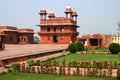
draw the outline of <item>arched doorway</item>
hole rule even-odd
[[[56,43],[58,42],[58,37],[59,36],[55,35],[53,37],[53,42]]]

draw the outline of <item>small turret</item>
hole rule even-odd
[[[70,6],[67,6],[65,11],[66,17],[67,18],[71,18],[72,10]]]
[[[73,11],[71,15],[73,20],[77,22],[77,16],[78,16],[76,11]]]
[[[43,8],[41,9],[39,14],[41,15],[41,20],[46,20],[46,18],[47,12],[45,8]]]
[[[54,18],[55,16],[53,11],[50,11],[48,17],[50,18]]]

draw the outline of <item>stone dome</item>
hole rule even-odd
[[[53,17],[54,19],[55,16],[53,11],[50,11],[48,16],[49,18]]]
[[[41,16],[43,14],[47,14],[46,10],[43,6],[43,8],[41,8],[40,12]]]
[[[72,16],[78,16],[76,11],[73,11],[72,14]]]
[[[66,13],[72,13],[72,10],[70,6],[67,6],[65,12]]]

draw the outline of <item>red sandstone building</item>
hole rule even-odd
[[[19,44],[17,43],[22,44],[28,44],[33,43],[33,35],[34,33],[32,29],[25,29],[27,28],[19,29],[15,28],[17,27],[5,26],[0,26],[0,40],[2,43],[9,44]]]
[[[61,44],[65,44],[74,43],[76,41],[77,37],[77,36],[79,33],[77,32],[77,28],[80,26],[77,26],[77,16],[78,16],[76,11],[72,11],[71,7],[69,6],[68,5],[64,13],[66,14],[66,17],[55,17],[54,13],[55,12],[51,11],[50,12],[48,15],[48,19],[46,18],[47,16],[47,12],[45,8],[43,8],[41,9],[39,15],[40,13],[41,18],[40,19],[40,25],[37,26],[40,26],[41,29],[39,33],[38,31],[38,33],[40,37],[40,43],[45,44],[50,43],[48,44],[56,43]]]
[[[82,35],[82,37],[81,38],[77,38],[78,43],[79,42],[83,42],[86,48],[91,48],[104,47],[109,47],[109,44],[112,43],[112,35],[107,35],[95,34],[91,35],[89,34],[85,34],[87,35]]]

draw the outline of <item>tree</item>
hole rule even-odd
[[[120,22],[116,25],[118,25],[118,29],[117,27],[118,33],[118,37],[120,33]]]
[[[120,51],[120,45],[117,43],[111,43],[109,46],[109,51],[113,54],[118,54]]]
[[[84,44],[80,42],[77,42],[76,44],[78,48],[78,51],[83,51],[84,49]]]
[[[34,36],[34,42],[35,44],[39,44],[39,38],[36,36]]]
[[[70,53],[75,53],[78,49],[77,45],[75,43],[71,43],[70,45],[69,43],[68,50]]]
[[[117,25],[120,27],[120,21]]]

